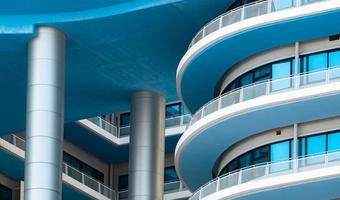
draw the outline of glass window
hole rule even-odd
[[[166,105],[166,116],[167,118],[171,117],[178,116],[181,114],[181,104],[179,103],[175,103],[177,104]]]
[[[242,76],[240,79],[240,83],[239,87],[241,87],[252,84],[253,83],[252,74],[253,73],[249,72],[243,75]]]
[[[312,72],[326,69],[327,67],[327,53],[322,53],[318,54],[310,55],[308,59],[308,68],[309,72]]]
[[[234,160],[227,165],[227,168],[226,173],[234,171],[238,169],[239,169],[238,162],[238,160],[236,159]]]
[[[118,177],[118,187],[119,191],[126,190],[128,189],[128,175],[122,175]]]
[[[331,79],[340,78],[340,50],[338,51],[330,52],[329,55],[329,68],[337,68],[339,69],[334,69],[330,71],[330,77]]]
[[[274,162],[279,161],[289,160],[291,158],[291,154],[290,150],[291,146],[291,142],[289,141],[283,141],[285,142],[281,142],[273,144],[270,145],[270,161]],[[286,170],[290,168],[290,163],[288,162],[282,162],[284,163],[277,164],[272,166],[270,169],[271,172],[278,172],[284,170]]]
[[[270,67],[268,66],[263,66],[265,67],[261,67],[257,69],[255,69],[254,74],[254,82],[264,81],[270,79]]]
[[[265,146],[264,146],[254,150],[253,153],[253,164],[258,164],[262,163],[269,162],[269,146],[267,145]]]
[[[338,132],[334,133],[328,134],[328,151],[331,151],[329,152],[340,150],[340,132]]]
[[[283,89],[290,88],[291,86],[291,80],[286,77],[290,77],[291,73],[291,63],[290,59],[285,61],[273,64],[272,67],[272,79],[281,79],[279,80],[274,80],[272,83],[272,91],[275,91]]]
[[[237,88],[238,86],[237,82],[238,84],[238,80],[235,80],[229,84],[227,88],[226,92],[231,91]]]
[[[0,184],[0,199],[3,200],[12,200],[12,190],[9,188],[5,186]]]
[[[120,126],[128,126],[130,123],[130,114],[129,112],[127,113],[120,114]]]
[[[294,1],[292,0],[284,0],[286,1],[278,0],[273,0],[273,5],[271,6],[273,6],[272,10],[280,10],[292,7],[294,6]]]
[[[164,183],[173,182],[173,181],[177,181],[178,179],[175,168],[174,166],[170,167],[166,167],[164,170]]]
[[[239,166],[240,164],[239,168],[242,168],[252,165],[251,152],[249,152],[243,155],[239,158]]]
[[[300,138],[299,141],[299,156],[306,156],[306,138]]]
[[[307,137],[307,153],[308,155],[312,155],[316,154],[323,153],[326,151],[326,135],[324,134],[320,135],[319,135]]]

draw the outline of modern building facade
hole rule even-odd
[[[238,199],[242,200],[275,199],[306,199],[319,200],[340,198],[338,187],[340,183],[340,18],[340,0],[184,0],[146,1],[112,0],[104,1],[82,0],[67,1],[15,0],[3,4],[0,10],[0,80],[2,97],[0,101],[0,200],[83,200],[90,199],[113,200],[197,200]]]
[[[339,183],[340,159],[339,93],[340,89],[340,41],[339,28],[336,24],[340,16],[339,1],[289,0],[268,0],[266,1],[235,1],[226,8],[226,13],[218,16],[204,26],[194,37],[177,70],[177,88],[180,99],[192,114],[190,123],[178,142],[175,153],[176,168],[181,180],[193,193],[189,200],[203,200],[237,199],[242,200],[269,199],[338,199],[340,195],[336,188]]]

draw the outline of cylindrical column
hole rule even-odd
[[[62,187],[62,166],[64,110],[64,77],[65,55],[65,35],[60,31],[51,27],[38,27],[36,37],[31,40],[29,46],[27,96],[26,143],[25,175],[24,194],[25,200],[60,200]]]
[[[164,165],[164,138],[165,130],[164,132],[165,114],[165,100],[161,95],[151,92],[139,92],[132,95],[131,108],[131,128],[129,152],[129,200],[159,200],[163,199]]]

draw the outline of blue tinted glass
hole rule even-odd
[[[231,172],[235,170],[239,169],[238,162],[238,160],[236,159],[234,160],[227,165],[227,168],[226,173]]]
[[[308,66],[309,72],[317,71],[326,69],[327,67],[327,53],[319,53],[321,54],[316,54],[309,56]]]
[[[119,175],[118,182],[118,189],[120,190],[124,190],[128,189],[128,175],[121,175],[120,177]]]
[[[176,172],[175,167],[166,167],[164,170],[164,183],[171,182],[178,180],[178,178]]]
[[[240,87],[248,85],[252,83],[253,83],[252,77],[252,73],[248,73],[244,75],[240,78]]]
[[[305,56],[301,58],[300,61],[300,72],[303,73],[307,72],[307,57]]]
[[[9,188],[5,186],[0,184],[0,199],[3,200],[12,200],[12,190]]]
[[[300,138],[299,141],[299,156],[306,156],[306,138]]]
[[[312,136],[307,138],[307,154],[310,155],[321,153],[322,153],[326,151],[326,135],[324,134],[322,135]]]
[[[336,132],[338,133],[332,133],[328,135],[328,151],[333,151],[340,150],[340,132]]]
[[[290,60],[282,62],[273,64],[272,67],[272,79],[279,79],[281,80],[274,80],[272,83],[272,91],[275,91],[287,88],[290,88],[291,84],[291,80],[289,79],[281,79],[283,78],[289,77],[291,74],[291,64]]]
[[[254,161],[253,159],[253,164],[258,164],[262,163],[269,162],[269,146],[264,146],[262,147],[261,147],[253,151],[253,155]]]
[[[239,162],[240,166],[238,167],[242,168],[252,165],[251,158],[251,153],[249,153],[251,152],[247,153],[243,155],[239,158]]]
[[[278,0],[273,0],[273,5],[271,6],[273,6],[272,10],[280,10],[292,7],[293,5],[294,7],[294,1],[292,0],[284,0],[286,1]]]
[[[283,142],[277,143],[270,145],[270,161],[276,161],[289,160],[290,156],[290,141],[287,141]]]
[[[329,67],[332,68],[336,68],[340,67],[340,50],[338,51],[330,52],[329,55]]]
[[[171,117],[180,115],[181,111],[181,107],[180,103],[176,103],[178,104],[167,105],[166,108],[166,117]]]
[[[268,66],[263,66],[265,67],[260,67],[262,68],[255,69],[254,74],[254,82],[257,82],[266,80],[270,79],[270,67]]]
[[[295,59],[290,60],[292,61],[292,73],[290,74],[295,75]],[[298,72],[299,74],[299,70],[298,68]]]
[[[270,145],[270,161],[272,162],[288,160],[290,159],[290,150],[291,146],[290,145],[290,141],[287,141],[283,142],[277,143]],[[289,169],[290,168],[290,164],[288,161],[287,163],[283,162],[283,163],[276,165],[272,165],[270,169],[271,173]]]
[[[120,125],[122,126],[126,126],[130,124],[130,113],[123,113],[125,114],[121,114],[120,117]]]

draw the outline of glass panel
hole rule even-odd
[[[170,167],[166,167],[164,170],[164,183],[171,182],[178,180],[178,179],[175,168],[174,166]]]
[[[306,138],[300,138],[299,141],[299,156],[306,156]]]
[[[336,151],[340,150],[340,132],[338,132],[334,133],[328,134],[328,150],[329,152]]]
[[[3,200],[12,200],[12,190],[10,188],[6,187],[5,186],[0,184],[0,199]]]
[[[270,145],[270,161],[272,162],[288,160],[290,159],[290,141],[286,141],[278,143],[277,143]],[[290,168],[290,164],[289,162],[278,165],[274,165],[274,166],[270,168],[271,172],[276,172],[289,169]]]
[[[330,52],[329,55],[329,68],[340,68],[340,50],[338,51]],[[332,70],[330,73],[330,77],[331,79],[340,78],[340,70]]]
[[[252,73],[250,72],[247,73],[241,76],[240,81],[240,87],[241,87],[252,84],[253,82]]]
[[[236,159],[234,160],[227,165],[226,173],[234,171],[238,169],[239,169],[238,162],[238,160]]]
[[[251,165],[252,165],[251,154],[249,151],[248,153],[247,153],[243,155],[239,158],[239,162],[240,166],[238,167],[242,168],[247,167]]]
[[[289,8],[294,6],[294,1],[292,0],[273,0],[273,5],[271,6],[273,6],[272,10],[275,11],[284,9]]]
[[[269,162],[269,146],[267,145],[262,147],[261,147],[253,151],[253,164],[258,164],[262,163]]]
[[[311,72],[323,70],[327,69],[327,53],[319,53],[321,54],[317,54],[311,55],[309,57],[308,64],[308,68],[309,72]]]
[[[273,64],[272,67],[272,79],[280,79],[280,77],[282,80],[272,82],[272,91],[282,90],[283,89],[290,88],[291,86],[291,81],[290,79],[282,79],[282,78],[285,78],[290,76],[291,74],[291,64],[290,60],[289,60]]]
[[[166,108],[166,115],[167,119],[169,117],[179,116],[181,113],[181,105],[180,103],[176,103],[176,104],[167,105]]]
[[[265,66],[254,70],[254,82],[264,81],[270,79],[270,68],[269,66]]]
[[[128,189],[128,175],[121,175],[120,177],[119,175],[118,182],[118,189],[120,190],[124,190]]]
[[[312,136],[307,138],[307,153],[308,155],[312,155],[316,154],[323,153],[326,151],[326,135],[324,134],[322,135]]]
[[[120,114],[120,126],[128,126],[130,123],[130,113],[122,113],[124,114]]]

